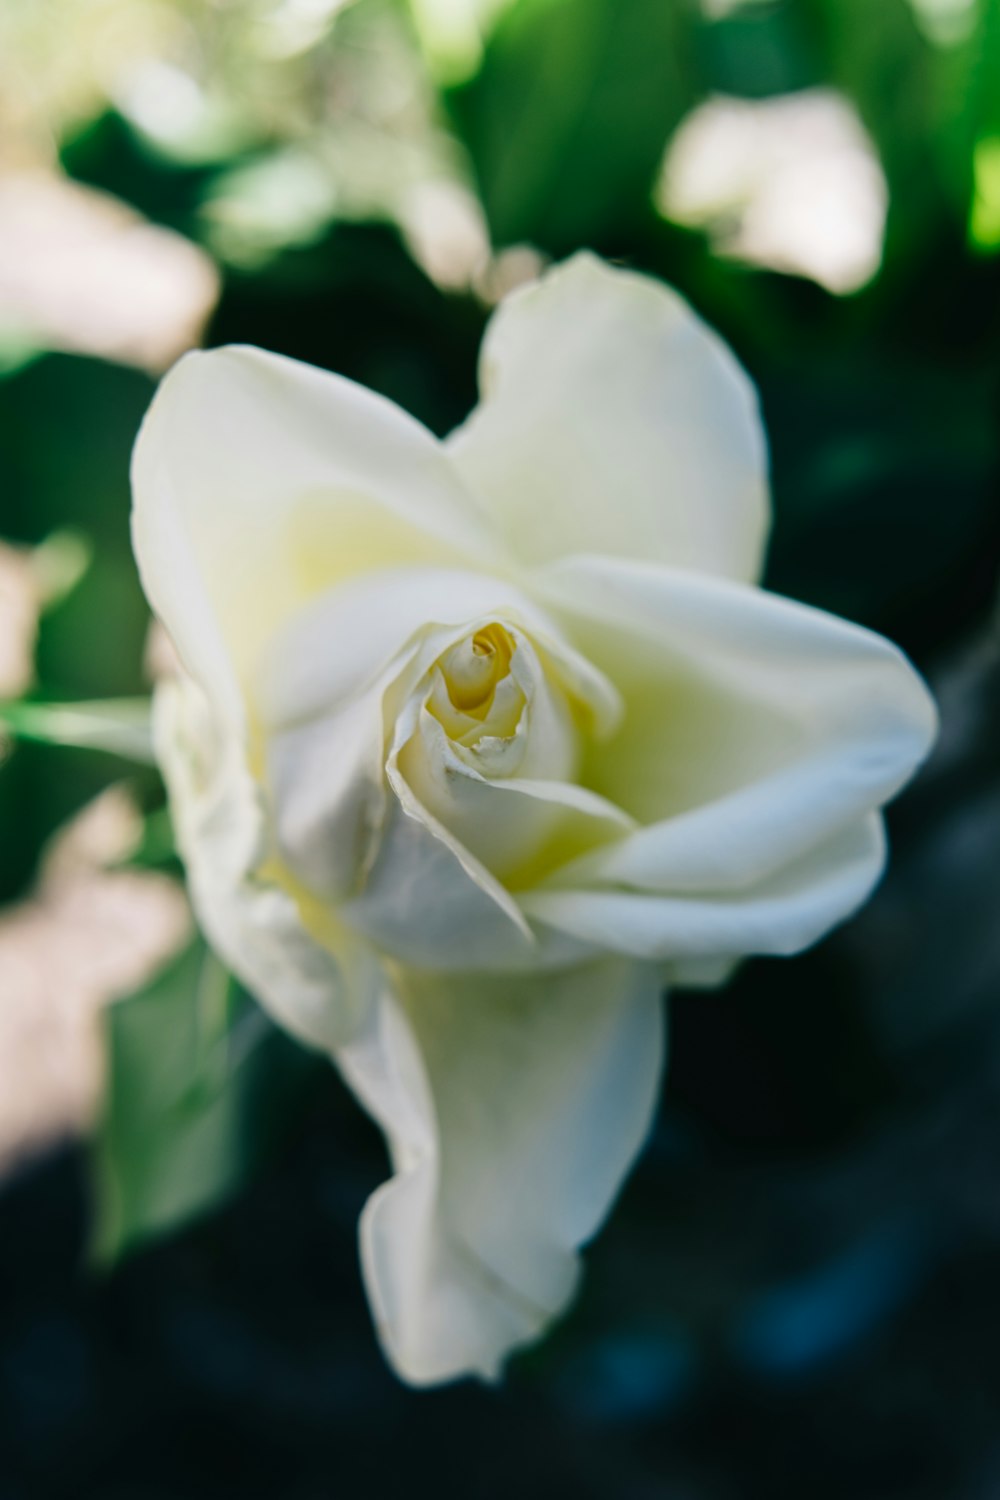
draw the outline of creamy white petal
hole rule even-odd
[[[260,720],[267,730],[289,727],[354,700],[410,648],[420,647],[416,662],[418,677],[463,634],[499,618],[535,632],[552,633],[555,628],[539,605],[514,584],[496,575],[433,567],[414,567],[377,571],[329,590],[304,606],[274,638],[263,657],[253,691]]]
[[[395,1176],[371,1197],[362,1217],[361,1246],[365,1279],[380,1337],[397,1373],[414,1384],[432,1384],[470,1373],[495,1379],[508,1353],[540,1335],[571,1299],[579,1277],[578,1249],[599,1228],[649,1128],[657,1104],[664,1049],[660,976],[649,966],[607,958],[588,967],[540,978],[399,975],[370,1014],[365,1032],[338,1056],[344,1075],[388,1136]]]
[[[402,569],[379,572],[325,594],[303,609],[269,644],[254,682],[252,699],[262,738],[275,837],[282,856],[299,879],[327,899],[341,900],[359,892],[371,867],[386,810],[385,743],[393,735],[393,721],[436,660],[468,627],[469,618],[489,621],[496,614],[535,620],[544,618],[516,590],[489,576],[435,569]]]
[[[570,702],[559,686],[548,678],[528,637],[503,631],[511,656],[500,687],[515,686],[512,702],[492,691],[477,727],[454,741],[433,710],[437,672],[423,703],[412,703],[399,740],[398,769],[419,801],[469,853],[499,879],[506,881],[517,871],[527,868],[552,834],[554,820],[564,811],[558,803],[535,796],[499,798],[494,790],[515,780],[570,782],[579,761],[579,736]],[[461,651],[470,644],[468,637],[445,658],[444,674],[455,671],[448,663],[456,655],[470,672],[477,664],[470,648],[467,660]],[[497,659],[494,655],[481,669],[492,678]]]
[[[430,969],[514,969],[542,962],[540,947],[517,902],[492,874],[424,807],[400,773],[393,757],[389,765],[389,780],[394,796],[389,802],[374,862],[359,893],[341,906],[343,918],[384,952],[407,963]]]
[[[146,592],[191,673],[238,710],[226,657],[245,678],[261,646],[279,625],[319,592],[371,570],[400,564],[467,565],[472,559],[496,568],[502,550],[435,437],[391,402],[345,379],[257,349],[236,347],[186,355],[162,382],[141,428],[133,459],[134,543]]]
[[[321,717],[273,734],[266,742],[267,784],[273,829],[278,852],[294,876],[315,893],[331,901],[344,900],[358,889],[370,864],[385,812],[387,794],[383,760],[382,692],[374,690]]]
[[[392,757],[389,764],[389,781],[395,795],[389,801],[374,863],[365,876],[361,891],[339,907],[341,917],[385,954],[419,968],[442,973],[474,970],[489,973],[548,972],[592,955],[592,946],[574,935],[548,928],[536,930],[526,917],[519,895],[506,888],[419,800]],[[572,853],[613,831],[612,815],[598,816],[595,801],[568,796],[562,822],[556,826]],[[556,801],[558,783],[547,783],[545,796]],[[539,795],[522,787],[512,795]]]
[[[567,861],[634,830],[634,821],[612,804],[576,784],[550,777],[515,774],[491,779],[474,769],[468,756],[459,758],[438,721],[424,710],[416,732],[403,747],[399,761],[400,771],[423,806],[486,868],[510,889],[530,885],[542,871],[565,865]]]
[[[339,908],[343,918],[385,953],[410,965],[434,971],[505,972],[546,971],[575,962],[588,947],[574,938],[548,930],[538,934],[527,921],[518,898],[425,802],[404,773],[405,754],[423,713],[421,696],[412,696],[396,721],[386,763],[386,777],[391,791],[373,862],[365,872],[361,890]],[[512,796],[530,806],[554,811],[553,836],[563,835],[570,854],[621,831],[628,824],[598,798],[548,782],[549,792],[543,798],[542,783],[524,782]],[[425,792],[435,792],[429,776],[421,781]],[[536,855],[544,862],[545,846]]]
[[[514,852],[521,868],[558,837],[564,860],[632,825],[625,815],[570,785],[545,797],[533,784],[545,775],[561,782],[576,764],[576,715],[607,731],[621,707],[611,685],[566,644],[539,608],[500,580],[441,570],[401,570],[379,574],[323,596],[274,638],[255,687],[256,717],[264,733],[264,758],[276,846],[293,875],[321,899],[342,901],[344,919],[382,950],[409,963],[437,968],[520,969],[568,961],[579,945],[549,937],[543,954],[513,895],[495,878],[507,861],[482,858],[493,834]],[[468,633],[500,621],[518,641],[509,665],[525,710],[518,767],[499,767],[487,744],[450,744],[438,722],[423,709],[440,675],[438,664]],[[475,780],[478,759],[487,775],[523,768],[522,785],[489,829],[481,806],[465,818],[457,798],[437,796],[451,772]],[[425,732],[440,741],[415,760],[411,751]],[[530,829],[545,821],[537,838]]]
[[[710,982],[712,974],[700,960],[734,960],[751,955],[789,955],[805,949],[857,909],[869,897],[885,866],[885,839],[881,816],[872,812],[768,878],[743,890],[711,894],[656,895],[622,888],[536,889],[521,896],[522,908],[531,919],[592,945],[594,952],[611,951],[669,964],[677,961],[676,982]]]
[[[650,277],[612,268],[582,253],[504,301],[488,327],[481,357],[481,405],[447,443],[458,469],[487,505],[515,553],[528,563],[544,562],[576,550],[636,557],[743,579],[755,579],[760,572],[769,519],[764,435],[753,387],[730,351],[678,295]]]
[[[836,618],[752,588],[668,570],[593,558],[577,558],[547,570],[550,602],[560,598],[568,630],[622,688],[627,708],[617,734],[594,749],[584,772],[589,785],[634,813],[645,826],[628,838],[558,873],[560,885],[627,887],[666,894],[723,893],[748,890],[889,800],[924,758],[933,740],[937,719],[930,695],[903,655],[885,639]]]
[[[158,755],[168,788],[179,848],[185,862],[190,893],[201,928],[227,965],[283,1026],[308,1045],[330,1050],[348,1040],[356,1031],[372,994],[377,965],[351,932],[342,928],[330,912],[309,909],[288,887],[265,873],[264,820],[259,793],[244,762],[237,737],[222,724],[193,680],[161,682],[154,699],[154,730]]]

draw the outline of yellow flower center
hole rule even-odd
[[[514,645],[507,631],[497,622],[481,629],[452,648],[441,661],[441,668],[451,703],[458,711],[478,717],[488,712],[498,684],[508,674]]]

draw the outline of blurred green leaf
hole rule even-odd
[[[328,229],[337,208],[337,189],[329,168],[318,152],[291,147],[239,163],[216,177],[201,212],[209,247],[223,259],[252,271],[285,249],[317,242]]]
[[[824,60],[828,79],[852,98],[876,143],[890,188],[885,257],[906,261],[945,233],[962,234],[972,185],[972,134],[969,113],[977,39],[949,49],[934,45],[917,25],[913,5],[903,0],[804,0],[803,6],[817,27],[816,45]]]
[[[974,62],[971,86],[968,93],[967,111],[972,114],[973,150],[973,197],[970,210],[969,233],[971,242],[978,250],[992,253],[1000,248],[1000,0],[984,0],[974,44]]]
[[[129,460],[137,430],[155,386],[150,378],[131,369],[77,356],[50,355],[0,382],[0,493],[2,497],[4,538],[36,545],[58,530],[83,534],[92,549],[90,565],[67,597],[47,611],[40,625],[36,672],[45,695],[55,698],[103,698],[138,695],[147,686],[142,663],[149,611],[142,594],[129,540]]]
[[[807,13],[799,6],[778,3],[743,6],[708,22],[701,30],[699,50],[711,92],[758,99],[794,91],[821,84],[823,58],[809,27]]]
[[[197,205],[214,168],[210,165],[170,160],[115,110],[110,110],[87,121],[62,144],[60,155],[63,167],[74,180],[116,195],[152,220],[192,237],[197,224]]]
[[[104,750],[116,755],[145,763],[153,763],[149,698],[63,703],[18,701],[0,704],[0,726],[16,737],[68,747]]]
[[[974,158],[975,191],[970,218],[970,238],[979,250],[992,251],[1000,248],[1000,135],[986,137],[977,142]]]
[[[150,868],[179,867],[173,823],[169,809],[166,805],[161,805],[146,813],[143,822],[142,834],[138,846],[130,853],[126,863],[129,867]]]
[[[528,239],[557,255],[584,243],[614,250],[644,218],[651,184],[669,134],[696,99],[698,71],[694,65],[695,11],[688,0],[518,0],[500,21],[488,45],[478,77],[449,96],[456,119],[470,153],[494,241],[501,245]]]
[[[99,1264],[110,1264],[138,1242],[169,1232],[228,1199],[264,1159],[321,1061],[292,1043],[236,985],[200,939],[140,993],[107,1009],[105,1024],[109,1078],[104,1114],[94,1146],[92,1255]]]

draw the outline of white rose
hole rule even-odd
[[[791,954],[814,942],[868,897],[885,863],[880,807],[912,773],[934,737],[933,703],[903,656],[881,637],[757,588],[768,521],[765,445],[753,389],[727,349],[670,290],[582,255],[511,297],[492,320],[484,348],[481,406],[445,444],[386,400],[343,379],[246,347],[187,356],[163,382],[138,439],[134,463],[134,539],[147,594],[174,641],[185,672],[158,695],[157,737],[196,908],[212,944],[285,1027],[329,1053],[387,1135],[395,1174],[369,1200],[360,1223],[363,1269],[380,1337],[396,1370],[415,1384],[496,1372],[511,1349],[537,1336],[573,1295],[580,1247],[599,1226],[651,1124],[663,1067],[662,991],[672,983],[717,983],[746,954]]]

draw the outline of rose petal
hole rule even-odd
[[[374,691],[325,715],[271,736],[267,743],[267,781],[277,848],[291,871],[314,892],[334,901],[345,899],[356,891],[370,862],[370,851],[384,817],[386,794],[383,760],[382,692]]]
[[[536,923],[542,923],[592,946],[592,952],[612,951],[652,961],[679,964],[670,974],[675,983],[705,983],[706,968],[699,962],[693,969],[689,960],[733,960],[754,954],[789,955],[808,947],[855,910],[870,895],[885,866],[885,840],[881,817],[872,813],[748,889],[712,894],[657,895],[623,889],[536,889],[521,896],[522,909]]]
[[[756,589],[693,575],[607,559],[576,558],[550,568],[547,578],[553,605],[558,598],[573,637],[622,688],[627,709],[617,734],[593,750],[583,778],[597,791],[628,808],[647,827],[557,875],[560,885],[628,887],[671,894],[743,891],[775,874],[888,801],[924,758],[935,735],[936,713],[929,693],[902,654],[885,639],[834,617]]]
[[[376,963],[329,911],[309,910],[287,887],[260,874],[264,823],[259,797],[235,737],[221,728],[199,688],[188,679],[160,683],[155,698],[154,731],[158,754],[170,795],[179,848],[185,861],[191,895],[201,927],[221,958],[283,1026],[308,1045],[330,1050],[353,1036],[368,1003]]]
[[[399,761],[400,771],[424,807],[495,877],[515,889],[536,880],[541,870],[559,866],[570,859],[635,829],[634,821],[614,805],[571,782],[526,774],[487,779],[456,753],[439,722],[425,711],[421,714],[418,729],[403,748]]]
[[[225,707],[238,717],[239,705],[227,660],[245,677],[264,642],[282,622],[320,591],[373,569],[414,562],[461,566],[480,559],[495,567],[500,547],[434,436],[400,409],[372,392],[337,376],[259,350],[237,347],[187,355],[162,382],[141,429],[133,460],[134,542],[146,592],[191,673],[224,698]]]
[[[254,687],[255,706],[264,727],[271,730],[295,725],[348,703],[367,690],[409,649],[427,641],[418,663],[423,672],[463,634],[499,617],[534,630],[555,629],[539,606],[503,577],[443,568],[400,568],[376,572],[335,587],[308,603],[274,638],[263,657]]]
[[[576,550],[640,558],[746,579],[759,576],[768,523],[765,441],[753,388],[729,350],[677,295],[652,278],[613,269],[582,253],[505,300],[489,325],[481,358],[481,404],[447,442],[460,473],[489,508],[514,553],[528,563],[544,562]]]
[[[578,1248],[598,1229],[649,1128],[658,1097],[664,1046],[659,979],[654,968],[607,959],[585,968],[539,978],[400,975],[395,993],[385,991],[362,1036],[338,1055],[345,1077],[388,1135],[396,1175],[371,1197],[362,1217],[361,1242],[365,1278],[381,1340],[399,1375],[415,1384],[429,1384],[472,1373],[493,1379],[511,1350],[537,1337],[573,1296],[579,1272]]]
[[[407,963],[430,969],[507,969],[542,961],[536,940],[515,899],[419,800],[398,768],[399,744],[391,750],[386,773],[395,797],[390,799],[376,857],[359,894],[342,906],[342,916],[383,951]]]

